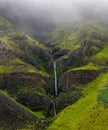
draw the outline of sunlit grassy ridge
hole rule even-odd
[[[100,91],[105,87],[108,82],[108,72],[107,74],[103,74],[99,76],[96,80],[88,84],[84,90],[83,91],[83,92],[85,96],[77,101],[76,103],[66,108],[60,113],[58,114],[57,119],[55,119],[54,123],[47,129],[50,130],[107,130],[108,128],[108,109],[107,105],[106,108],[103,103],[98,101],[98,96]]]
[[[81,70],[98,70],[98,67],[91,63],[87,64],[89,65],[82,66],[78,68],[74,68],[69,70],[69,71],[74,70],[72,71]]]
[[[104,49],[103,49],[92,58],[92,60],[95,64],[100,65],[107,65],[108,59],[108,44],[107,47],[106,45]]]

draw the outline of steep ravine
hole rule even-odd
[[[82,29],[85,33],[89,29],[89,32],[87,36],[82,34],[78,30],[72,34],[72,36],[67,35],[60,40],[55,41],[59,44],[54,43],[50,48],[47,44],[46,46],[31,38],[27,35],[14,27],[4,19],[0,16],[0,89],[4,92],[10,97],[15,101],[27,107],[31,111],[36,114],[33,116],[40,118],[38,125],[39,127],[35,130],[42,130],[46,129],[51,122],[54,116],[55,116],[66,107],[74,103],[79,99],[84,96],[82,91],[86,86],[89,83],[93,81],[103,72],[107,71],[108,56],[103,52],[106,52],[105,48],[107,48],[107,37],[105,37],[104,33],[99,33],[100,28],[94,33],[95,29],[92,27],[86,30]],[[63,46],[66,41],[69,46],[65,48],[61,48],[63,41]],[[100,59],[100,55],[104,57],[102,57],[103,60],[101,65],[99,61]],[[96,36],[92,36],[92,32]],[[29,129],[34,130],[34,128]],[[10,112],[10,109],[7,110]]]

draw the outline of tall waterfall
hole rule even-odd
[[[56,62],[54,62],[54,69],[55,81],[55,91],[54,89],[55,93],[55,97],[56,96],[58,95],[57,86],[57,71],[56,66]]]
[[[53,110],[54,108],[53,112],[54,110],[54,115],[55,117],[57,115],[56,110],[56,104],[54,100],[53,105]]]

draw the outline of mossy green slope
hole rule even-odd
[[[30,128],[32,128],[29,130],[34,130],[33,126],[36,125],[40,124],[39,123],[39,119],[36,117],[35,113],[31,112],[30,110],[23,106],[18,103],[8,96],[5,92],[1,91],[0,92],[0,130],[14,130],[18,129],[19,130],[23,128],[26,128],[26,130]]]
[[[68,40],[72,42],[68,43],[67,48],[69,44],[70,45],[69,49],[65,48],[69,51],[68,52],[59,58],[57,59],[58,65],[59,63],[60,72],[63,72],[68,70],[72,68],[78,68],[82,66],[85,66],[90,63],[94,64],[95,67],[101,66],[99,65],[103,63],[102,62],[106,61],[106,62],[103,66],[107,63],[107,54],[105,54],[103,49],[105,49],[106,53],[107,53],[108,39],[108,30],[103,25],[95,23],[96,22],[89,22],[91,23],[86,23],[86,24],[81,26],[81,25],[74,30],[69,36],[68,34]],[[59,44],[59,41],[57,45],[57,46],[61,45],[60,46],[61,49],[63,44]],[[72,45],[76,46],[74,47],[70,46]],[[78,46],[80,47],[75,47]],[[89,66],[88,67],[89,69]]]
[[[5,18],[0,17],[0,69],[2,74],[6,68],[7,72],[7,73],[12,72],[40,72],[37,70],[45,71],[44,68],[50,58],[50,57],[47,50],[42,44],[28,36],[28,35],[12,26],[9,22],[4,19]],[[8,68],[9,66],[9,70]]]
[[[6,89],[12,98],[14,98],[23,105],[27,106],[29,99],[29,104],[33,105],[32,104],[32,100],[35,98],[33,106],[38,107],[36,104],[36,100],[38,102],[39,98],[41,103],[44,100],[48,101],[49,105],[50,104],[50,100],[48,98],[46,95],[46,92],[49,86],[48,81],[50,77],[48,73],[46,72],[47,66],[48,63],[51,57],[50,56],[46,47],[37,41],[28,36],[27,34],[16,28],[12,25],[6,20],[2,17],[0,17],[0,89]],[[42,103],[41,105],[42,107],[44,106],[45,107]],[[26,105],[24,103],[27,101]],[[25,102],[22,101],[24,100]],[[38,110],[33,110],[36,111]]]
[[[54,122],[48,129],[49,130],[92,130],[107,130],[108,128],[108,109],[107,104],[106,104],[101,101],[101,103],[98,99],[98,95],[99,96],[101,90],[105,88],[106,84],[108,84],[108,73],[104,74],[102,74],[94,81],[88,84],[84,90],[83,89],[84,96],[75,103],[72,105],[66,108],[60,113],[58,115]]]
[[[58,30],[60,29],[56,30],[52,33],[52,39],[50,44],[54,46],[63,49],[61,50],[65,49],[69,51],[72,51],[80,47],[80,46],[77,41],[78,37],[78,32],[77,31],[72,33],[70,37],[70,33],[69,35],[68,32],[64,30]]]
[[[94,56],[93,56],[91,61],[95,63],[94,64],[98,65],[99,66],[107,66],[108,60],[108,45],[107,45],[103,48],[105,49],[103,49],[98,53]]]
[[[71,29],[70,30],[72,31],[68,31],[65,29],[57,29],[51,34],[52,38],[50,42],[50,44],[56,47],[58,47],[62,49],[62,50],[65,49],[72,52],[72,51],[78,49],[76,48],[80,48],[83,43],[84,42],[86,41],[91,43],[93,45],[94,43],[94,45],[98,44],[97,45],[101,43],[102,44],[104,44],[101,42],[105,42],[107,39],[108,41],[107,36],[107,32],[108,32],[106,28],[100,24],[99,24],[94,21],[89,21],[91,22],[88,22],[84,24],[80,24],[77,26]],[[102,46],[102,45],[98,45],[101,46]]]

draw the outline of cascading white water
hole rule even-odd
[[[54,62],[54,76],[55,80],[54,78],[55,81],[54,94],[56,97],[58,95],[57,82],[57,71],[56,62]],[[53,101],[53,108],[54,116],[56,116],[57,115],[56,110],[56,103],[54,99]]]
[[[59,95],[58,94],[57,87],[57,71],[56,66],[56,62],[54,62],[54,69],[55,81],[55,96]]]
[[[53,104],[54,114],[55,117],[57,115],[56,110],[56,105],[54,100]]]

